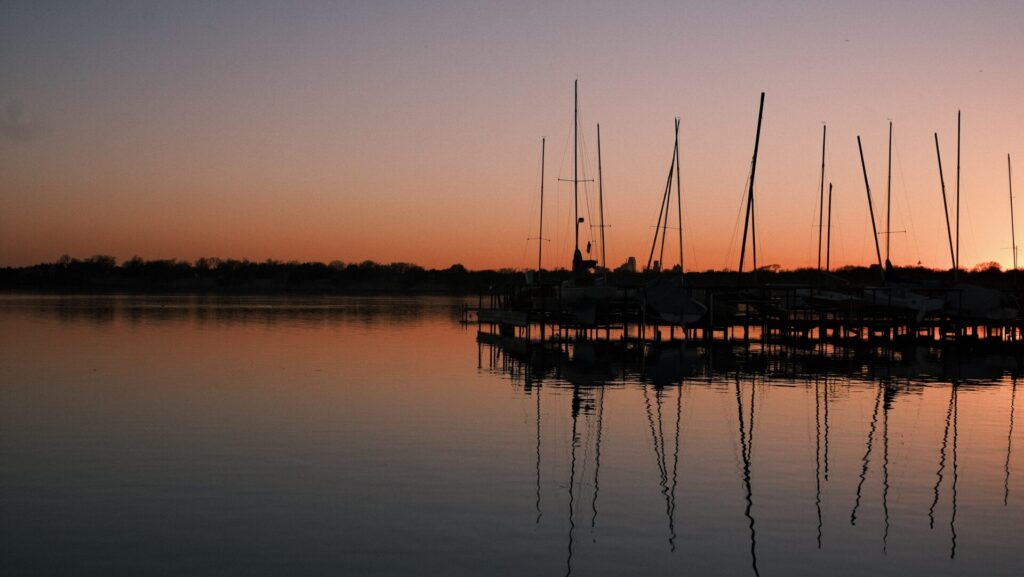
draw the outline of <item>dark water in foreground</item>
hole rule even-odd
[[[457,324],[459,301],[446,299],[118,298],[1,297],[0,307],[0,574],[7,575],[797,575],[1019,575],[1024,573],[1024,427],[1015,378],[1020,362],[1011,357],[968,355],[954,361],[924,351],[906,352],[890,365],[854,355],[826,362],[785,350],[704,352],[674,348],[646,353],[585,347],[541,356],[476,343],[476,331]]]

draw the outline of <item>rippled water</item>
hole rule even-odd
[[[702,350],[671,345],[650,349],[585,343],[544,350],[501,339],[478,341],[476,327],[458,324],[461,300],[439,298],[0,297],[0,575],[284,575],[625,575],[1019,575],[1024,573],[1024,465],[1017,381],[1021,357],[972,351],[833,351],[828,356],[784,348]]]

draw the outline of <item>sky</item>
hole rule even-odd
[[[592,180],[580,200],[584,240],[597,239],[596,124],[600,123],[607,262],[614,267],[631,255],[646,264],[673,148],[673,119],[679,116],[685,268],[689,270],[736,268],[760,93],[766,93],[755,188],[759,265],[816,266],[822,125],[827,124],[826,182],[833,183],[831,265],[871,264],[875,253],[856,138],[861,137],[879,231],[885,230],[888,122],[893,121],[891,248],[894,265],[951,266],[933,134],[938,133],[951,212],[955,215],[957,112],[962,110],[960,260],[965,268],[989,260],[1012,265],[1007,154],[1024,170],[1023,2],[461,2],[247,2],[3,2],[0,12],[0,266],[18,266],[97,254],[149,258],[412,262],[426,267],[525,268],[536,265],[542,140],[546,137],[544,267],[569,266],[573,248],[572,197],[572,157],[573,82],[579,82],[584,179]],[[665,264],[678,262],[678,245],[669,242]]]

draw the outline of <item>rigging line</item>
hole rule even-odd
[[[870,455],[872,450],[873,442],[877,426],[878,412],[882,395],[882,388],[878,387],[873,415],[867,442],[866,452],[863,459],[862,470],[860,476],[860,480],[857,487],[855,504],[851,514],[851,525],[856,525],[856,513],[860,503],[863,485],[868,471]]]
[[[533,182],[541,185],[533,190],[541,195],[543,194],[543,158],[537,163],[535,175]],[[538,211],[533,209],[539,208],[542,215],[543,211],[543,199],[542,195],[535,206],[531,199],[530,210],[530,214],[537,214]],[[530,242],[533,228],[531,224],[527,224],[527,245]],[[524,255],[521,261],[521,267],[525,269],[527,268],[525,255],[526,249],[524,249]],[[543,230],[541,228],[538,243],[540,244],[544,242],[543,237]]]
[[[653,255],[657,245],[658,232],[661,226],[661,221],[664,211],[664,190],[663,192],[663,196],[659,205],[658,219],[656,224],[648,260],[643,270],[650,270],[653,259]]]
[[[647,270],[650,270],[653,259],[653,255],[657,245],[658,237],[658,232],[661,226],[663,217],[667,211],[665,206],[666,202],[666,198],[670,189],[672,173],[670,169],[669,178],[663,191],[663,196],[659,208],[658,219],[653,240],[646,267]]]
[[[595,225],[591,206],[589,186],[584,186],[583,196],[585,201],[587,224],[585,228],[588,240],[593,246],[594,240],[594,236],[593,229]]]
[[[591,203],[591,197],[590,180],[585,177],[590,173],[588,161],[589,157],[589,151],[586,146],[586,143],[583,137],[582,128],[580,128],[580,140],[581,152],[580,159],[582,167],[582,176],[583,194],[586,210],[586,216],[588,225],[584,228],[589,242],[593,245],[595,239],[593,231],[594,223],[593,213]]]
[[[659,266],[663,271],[665,267],[664,255],[667,232],[670,226],[669,221],[672,196],[671,192],[674,175],[675,166],[674,161],[670,166],[669,176],[666,186],[666,194],[665,199],[663,224],[661,232],[661,238],[660,242],[661,246],[659,256]]]
[[[577,116],[579,120],[577,127],[580,147],[580,160],[583,175],[582,179],[584,199],[585,199],[588,225],[585,229],[588,240],[593,247],[595,240],[593,226],[594,221],[592,212],[590,196],[592,192],[590,188],[591,180],[586,178],[586,175],[591,174],[589,161],[591,157],[584,134],[583,125],[582,121],[583,117],[582,109],[580,109]]]
[[[568,157],[572,154],[568,151],[572,148],[574,120],[569,122],[568,128],[566,129],[567,137],[564,141],[563,153],[556,178],[559,188],[556,197],[556,212],[554,222],[561,222],[561,204],[559,201],[563,195],[561,193],[565,192],[564,183],[569,181],[560,176],[565,173]],[[571,236],[568,232],[571,227],[566,227],[563,223],[562,227],[556,227],[556,242],[557,254],[563,255],[567,252],[566,245],[567,239]],[[566,230],[566,237],[561,235],[562,229]],[[570,214],[575,215],[575,211],[570,211]]]
[[[979,264],[978,244],[973,223],[972,213],[970,208],[971,204],[969,200],[966,197],[963,202],[968,222],[968,227],[970,232],[972,245],[971,248],[971,253],[976,264]]]
[[[913,216],[913,212],[910,208],[910,200],[903,167],[898,145],[894,143],[894,149],[901,181],[903,188],[903,201],[906,215],[910,223],[910,235],[917,253],[917,261],[922,262],[921,253],[916,232],[916,225]]]
[[[528,268],[526,262],[527,264],[527,252],[529,249],[530,240],[528,238],[524,244],[522,253],[520,261],[520,267],[524,269]]]
[[[688,211],[683,210],[684,227],[684,241],[686,248],[690,253],[691,270],[701,270],[697,251],[692,240],[694,238],[692,231],[693,221]],[[685,186],[681,189],[683,198],[688,198]]]
[[[670,168],[666,194],[665,213],[664,226],[662,230],[661,246],[661,250],[659,258],[662,271],[665,267],[664,254],[666,242],[666,236],[669,225],[670,211],[672,196],[672,184],[676,169],[676,165],[675,160],[678,149],[678,139],[673,147],[673,157]]]
[[[724,263],[723,270],[729,270],[729,263],[733,261],[735,242],[739,235],[740,222],[741,218],[744,214],[745,205],[747,201],[747,190],[750,180],[749,173],[742,188],[743,189],[738,207],[733,229],[730,238],[729,244],[727,245]]]

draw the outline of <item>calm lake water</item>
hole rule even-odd
[[[670,346],[647,351],[582,344],[562,351],[519,350],[513,342],[478,343],[475,326],[459,325],[460,300],[441,298],[356,298],[66,297],[6,296],[0,300],[0,570],[5,575],[860,575],[1024,575],[1024,425],[1016,392],[1020,358],[964,352],[957,359],[924,350],[903,351],[889,359],[871,350],[825,358],[785,348],[707,351]]]

